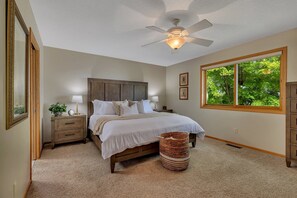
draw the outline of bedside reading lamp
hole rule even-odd
[[[153,104],[154,102],[154,108],[156,111],[157,107],[157,103],[159,102],[159,97],[157,96],[152,96],[152,99],[151,97]]]
[[[78,103],[83,103],[82,95],[73,95],[72,98],[72,102],[76,103],[76,110],[75,115],[79,115],[78,108]]]

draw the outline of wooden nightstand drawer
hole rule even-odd
[[[74,116],[66,116],[52,117],[51,120],[51,124],[52,148],[54,148],[55,144],[66,143],[74,141],[84,140],[85,143],[86,141],[86,115],[78,115]]]
[[[81,130],[77,130],[76,128],[76,130],[60,131],[55,133],[55,142],[65,142],[78,140],[83,138],[83,135],[84,133],[82,129]]]
[[[73,117],[75,118],[61,119],[57,120],[55,124],[55,130],[59,130],[58,131],[62,130],[75,129],[80,128],[83,124],[84,120],[82,118],[78,117],[77,118]]]

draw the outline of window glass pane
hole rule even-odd
[[[245,62],[238,64],[238,105],[261,106],[271,106],[280,107],[280,56],[272,56],[274,57],[265,58],[260,60],[252,61]]]
[[[207,70],[206,72],[207,80],[206,84],[207,92],[207,104],[219,104],[232,105],[234,102],[234,65],[229,65],[231,66],[226,66]]]

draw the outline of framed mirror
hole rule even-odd
[[[6,113],[6,129],[10,128],[28,117],[28,58],[29,48],[28,41],[29,33],[25,23],[17,6],[14,0],[7,0],[7,19],[6,50]]]

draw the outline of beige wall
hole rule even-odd
[[[148,90],[149,96],[158,95],[160,100],[159,107],[165,104],[165,84],[166,68],[158,66],[123,60],[88,54],[55,48],[45,47],[44,50],[45,72],[44,85],[44,96],[45,100],[44,107],[44,137],[43,142],[51,142],[50,133],[50,112],[48,111],[49,105],[57,102],[64,103],[68,106],[67,110],[71,108],[75,110],[75,105],[71,103],[71,96],[75,94],[82,94],[84,97],[84,103],[79,106],[79,111],[86,114],[87,110],[86,98],[87,96],[87,78],[98,78],[122,80],[141,81],[148,82],[149,86]]]
[[[189,116],[200,123],[208,135],[243,144],[281,154],[285,154],[285,115],[281,115],[261,113],[242,112],[219,110],[214,110],[200,109],[200,66],[206,64],[228,59],[285,46],[288,46],[288,70],[287,81],[297,81],[297,29],[289,31],[242,45],[221,51],[202,57],[171,66],[166,69],[166,98],[167,106],[182,114]],[[190,83],[189,90],[189,101],[182,101],[178,99],[178,75],[183,72],[189,72]],[[232,130],[235,128],[239,129],[239,134],[235,134]]]
[[[29,118],[12,128],[8,130],[5,129],[5,125],[6,121],[5,116],[6,116],[5,109],[6,105],[5,100],[6,94],[5,90],[6,80],[5,70],[6,66],[5,59],[6,61],[5,53],[5,36],[6,30],[5,26],[6,14],[6,5],[5,0],[0,0],[0,49],[0,120],[0,197],[13,197],[13,184],[16,183],[15,192],[15,197],[23,197],[29,181],[30,155],[30,144]],[[18,6],[28,28],[32,27],[41,49],[41,71],[43,74],[43,50],[41,41],[29,1],[20,0],[16,0]],[[41,103],[43,103],[43,96],[41,99]],[[41,86],[43,86],[43,82],[41,82]]]

